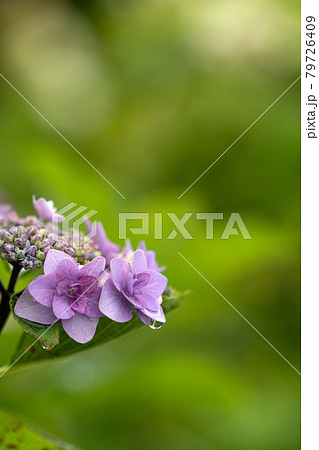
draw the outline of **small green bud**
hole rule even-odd
[[[31,245],[36,245],[40,240],[41,242],[41,237],[37,235],[32,236],[30,237],[30,241]]]
[[[6,241],[9,241],[7,242],[12,243],[14,239],[14,236],[7,232],[6,233],[5,237]]]
[[[16,257],[17,259],[21,259],[25,257],[25,252],[22,250],[16,247],[15,251],[16,253]]]
[[[44,238],[46,234],[46,230],[45,229],[42,229],[38,230],[38,235],[43,238]]]
[[[45,255],[42,251],[38,250],[40,251],[37,251],[36,256],[37,259],[41,261],[44,261],[45,259]]]

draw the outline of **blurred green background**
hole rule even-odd
[[[205,240],[205,222],[190,218],[189,229],[195,239],[155,240],[153,232],[144,237],[149,247],[156,250],[160,264],[166,264],[169,284],[181,290],[192,289],[194,294],[177,310],[169,314],[167,324],[157,332],[146,327],[115,342],[78,355],[6,375],[0,379],[0,408],[83,449],[152,450],[174,449],[183,450],[291,450],[300,448],[300,376],[278,356],[176,252],[181,252],[299,371],[300,365],[300,275],[299,257],[300,197],[300,86],[299,82],[179,200],[178,197],[300,74],[299,39],[300,5],[298,1],[255,0],[169,0],[15,1],[0,2],[0,51],[1,73],[127,198],[123,199],[0,78],[1,201],[11,201],[21,215],[32,213],[31,194],[54,200],[59,209],[72,201],[98,211],[111,239],[118,241],[118,212],[174,212],[180,217],[186,212],[223,212],[225,220],[216,222],[214,240]],[[231,212],[239,212],[253,239],[245,241],[240,234],[227,240],[219,239]],[[0,340],[0,365],[5,364],[21,332],[11,321]],[[164,219],[165,237],[172,230],[168,219]],[[139,236],[130,236],[136,246]]]

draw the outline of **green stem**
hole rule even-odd
[[[13,267],[13,269],[11,273],[11,277],[9,283],[8,289],[8,293],[10,296],[14,293],[14,289],[16,282],[18,278],[19,273],[21,269],[21,267],[17,262]]]
[[[3,291],[1,289],[2,297],[0,307],[0,333],[4,326],[10,312],[10,300],[11,296],[14,292],[14,289],[21,267],[18,263],[15,263],[12,270],[10,279],[8,289]]]

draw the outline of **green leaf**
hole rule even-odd
[[[23,328],[25,332],[34,337],[37,338],[40,343],[46,350],[51,350],[59,343],[60,325],[58,322],[51,326],[47,325],[38,324],[21,318],[14,313],[14,308],[18,298],[16,295],[13,295],[10,300],[10,307],[13,315],[19,325]]]
[[[75,450],[75,447],[61,442],[61,441],[51,437],[46,434],[41,433],[41,435],[26,427],[23,422],[0,411],[0,449],[14,449],[37,450],[41,450],[45,449],[49,450],[64,449],[71,449]]]
[[[108,342],[138,328],[145,326],[135,314],[131,321],[124,323],[118,323],[111,320],[106,317],[102,317],[99,321],[94,338],[86,344],[80,344],[71,339],[60,326],[59,344],[52,347],[50,351],[44,350],[40,342],[35,340],[30,328],[26,329],[26,322],[28,322],[28,327],[36,325],[30,322],[26,321],[19,322],[28,334],[24,334],[19,342],[18,347],[11,360],[11,364],[19,358],[15,365],[25,364],[68,355]],[[165,313],[167,313],[180,305],[183,299],[191,292],[187,291],[183,293],[177,291],[172,288],[168,288],[163,298],[163,302],[162,306]],[[45,335],[40,338],[43,341]]]

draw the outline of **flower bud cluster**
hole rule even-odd
[[[101,254],[92,240],[85,240],[83,233],[77,232],[75,237],[72,229],[64,231],[57,227],[53,229],[52,223],[45,223],[34,216],[29,216],[25,218],[19,218],[15,211],[10,211],[8,214],[0,215],[0,258],[11,263],[18,262],[25,269],[34,269],[42,267],[44,261],[49,250],[54,249],[62,251],[74,258],[80,264],[85,264]]]

